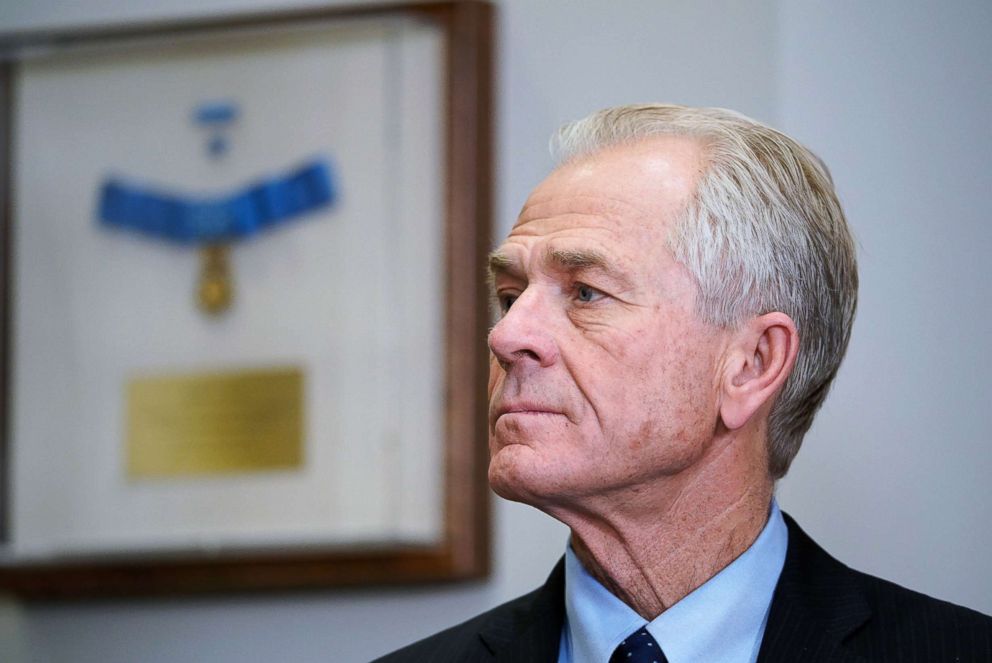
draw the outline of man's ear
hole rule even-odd
[[[752,318],[737,331],[733,342],[728,349],[727,362],[724,367],[720,416],[725,426],[731,430],[742,428],[766,402],[770,404],[793,370],[799,348],[799,337],[795,324],[789,316],[779,311]]]

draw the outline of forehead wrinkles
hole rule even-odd
[[[571,260],[561,260],[569,254],[599,254],[615,267],[638,270],[657,264],[661,253],[667,254],[664,224],[658,220],[646,219],[617,218],[613,215],[571,212],[547,217],[534,215],[516,226],[496,253],[511,255],[517,260],[532,266],[536,263],[553,265],[562,262],[575,262]]]
[[[589,221],[597,220],[618,225],[627,222],[644,222],[651,219],[651,210],[626,199],[601,195],[576,194],[564,195],[543,194],[536,193],[528,199],[520,213],[516,224],[511,234],[534,222],[553,221],[558,218],[588,217]]]

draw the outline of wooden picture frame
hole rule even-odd
[[[442,168],[436,176],[442,183],[443,236],[442,353],[443,406],[440,417],[443,434],[440,472],[441,535],[431,542],[390,542],[300,545],[226,546],[216,550],[171,549],[60,555],[26,557],[0,547],[0,588],[30,599],[269,590],[466,580],[483,577],[489,570],[489,502],[485,471],[487,465],[485,384],[487,368],[485,338],[489,317],[485,279],[485,256],[488,249],[491,209],[493,8],[485,2],[457,1],[346,7],[107,28],[0,35],[0,175],[3,309],[0,332],[0,423],[0,543],[12,541],[13,457],[33,441],[19,437],[13,421],[13,402],[19,397],[13,364],[18,287],[14,265],[27,257],[16,254],[18,223],[15,201],[19,195],[14,170],[16,78],[23,54],[51,47],[68,48],[134,43],[297,26],[319,22],[412,17],[439,30],[441,44]]]

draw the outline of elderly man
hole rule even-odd
[[[774,482],[786,473],[845,353],[856,305],[857,279],[854,245],[825,165],[793,139],[736,113],[718,109],[649,105],[605,110],[561,129],[556,140],[559,166],[532,192],[507,240],[491,256],[492,283],[502,316],[490,332],[490,483],[500,496],[531,504],[571,527],[566,555],[541,589],[395,653],[386,661],[539,661],[569,663],[664,661],[992,661],[992,619],[849,569],[827,555],[774,503]]]

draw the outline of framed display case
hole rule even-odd
[[[487,305],[484,267],[490,224],[492,8],[483,2],[439,2],[383,6],[359,6],[94,30],[0,35],[0,121],[3,228],[3,414],[0,587],[28,596],[178,593],[449,580],[479,577],[488,571],[485,394]]]

